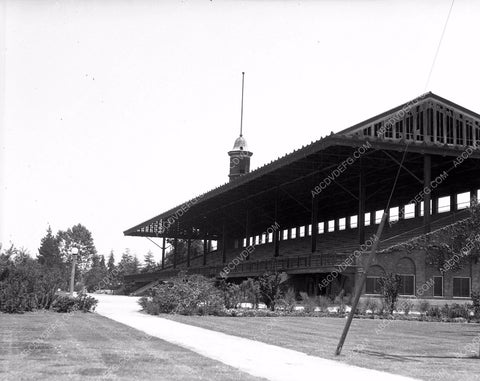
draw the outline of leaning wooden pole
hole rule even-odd
[[[368,257],[366,263],[364,267],[364,271],[357,286],[355,295],[348,318],[341,337],[336,350],[335,355],[340,355],[347,335],[351,325],[363,288],[366,281],[367,274],[372,262],[375,257],[376,253],[384,226],[387,219],[388,213],[384,212],[373,243],[372,248]]]

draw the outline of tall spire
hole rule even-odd
[[[244,136],[243,135],[243,110],[244,92],[244,78],[245,72],[242,72],[242,89],[241,106],[241,113],[240,130],[240,137]]]

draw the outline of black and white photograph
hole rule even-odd
[[[480,381],[480,0],[0,0],[0,380],[292,381],[305,380],[386,381]]]

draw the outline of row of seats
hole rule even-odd
[[[358,228],[329,232],[319,234],[317,238],[317,249],[315,254],[333,255],[334,254],[349,254],[356,250],[360,247],[358,239]],[[409,219],[403,219],[390,224],[386,223],[382,236],[379,249],[383,249],[406,241],[424,233],[423,226],[423,217]],[[311,236],[306,236],[279,242],[280,256],[285,257],[295,257],[311,254]],[[462,211],[455,213],[443,213],[432,216],[431,223],[431,231],[435,230],[447,225],[467,216],[467,211]],[[250,260],[262,260],[271,258],[274,252],[273,243],[265,243],[267,244],[256,245],[250,256]],[[207,265],[222,265],[222,257],[220,251],[213,251],[207,255]],[[236,257],[240,256],[242,252],[245,248],[227,249],[227,263]],[[365,238],[367,239],[373,236],[377,232],[378,224],[365,227]],[[191,259],[191,266],[194,267],[202,266],[203,262],[202,255]],[[180,267],[187,266],[184,262]]]

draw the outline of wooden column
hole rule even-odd
[[[278,218],[278,188],[275,195],[274,216],[274,223],[275,229],[273,233],[273,237],[274,257],[278,257],[280,253],[279,252],[280,241],[279,243],[280,230],[277,228]]]
[[[225,218],[224,218],[222,226],[222,232],[221,245],[222,259],[222,263],[226,263],[226,256],[227,242],[226,227],[226,223]]]
[[[247,211],[246,213],[245,230],[246,246],[244,247],[249,247],[250,245],[250,238],[249,240],[250,234],[250,214],[248,210]],[[247,253],[246,260],[250,260],[250,254],[247,250]]]
[[[457,196],[456,191],[453,190],[450,196],[450,209],[452,212],[456,212],[458,211],[457,200]]]
[[[161,268],[164,269],[165,267],[165,259],[166,243],[166,239],[165,234],[162,239],[162,255]]]
[[[192,239],[188,238],[187,243],[187,267],[190,267],[190,263],[191,249],[191,240]]]
[[[359,183],[359,194],[358,198],[359,202],[358,215],[358,225],[359,243],[362,244],[365,242],[365,211],[366,189],[366,180],[365,171],[363,167],[361,161],[359,166],[361,166],[360,170]]]
[[[204,234],[203,243],[203,265],[204,267],[207,263],[207,255],[209,247],[208,246],[207,232],[205,230]]]
[[[311,252],[313,253],[315,252],[317,247],[318,225],[318,199],[314,196],[312,196],[311,217]]]
[[[431,192],[430,194],[431,189],[430,185],[431,181],[431,155],[424,155],[424,180],[423,184],[424,186],[424,190],[430,190],[425,192],[424,199],[424,232],[428,234],[431,230],[431,219],[430,208]]]
[[[431,197],[432,203],[432,211],[431,209],[432,215],[434,215],[438,214],[438,197]]]
[[[175,269],[177,264],[178,254],[178,243],[179,225],[177,220],[174,241],[174,249],[173,264],[173,268]]]

